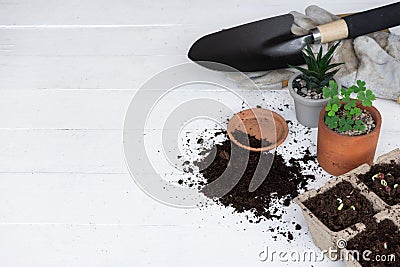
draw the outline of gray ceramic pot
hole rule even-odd
[[[328,99],[320,99],[316,100],[312,99],[308,99],[299,95],[294,90],[292,86],[293,81],[301,74],[296,72],[290,79],[288,83],[288,88],[290,93],[294,100],[296,116],[298,121],[303,125],[307,127],[314,128],[318,127],[319,114],[321,109],[328,103]],[[335,79],[338,84],[338,88],[341,89],[341,84]]]

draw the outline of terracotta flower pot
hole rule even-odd
[[[375,107],[363,107],[372,115],[376,125],[373,131],[367,134],[358,136],[351,136],[340,134],[332,130],[324,123],[325,107],[320,112],[318,127],[317,150],[317,156],[319,164],[324,170],[333,175],[337,176],[345,173],[365,163],[370,164],[373,162],[380,131],[382,120],[380,113]],[[356,106],[361,107],[360,102]]]
[[[258,108],[254,108],[241,111],[233,116],[229,121],[227,131],[230,139],[238,146],[244,149],[256,152],[268,151],[278,146],[283,143],[288,135],[288,126],[285,119],[277,113],[266,109]],[[259,139],[267,139],[272,145],[255,148],[257,147],[251,147],[238,141],[233,134],[234,130],[238,130],[251,135]]]

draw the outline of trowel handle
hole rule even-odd
[[[354,38],[363,35],[381,30],[399,25],[400,25],[400,2],[392,4],[347,16],[342,19],[326,24],[318,26],[316,30],[312,31],[314,38],[316,42],[327,43],[333,41],[349,38]]]

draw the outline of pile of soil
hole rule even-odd
[[[307,200],[304,204],[320,220],[330,229],[333,231],[340,231],[357,223],[366,221],[375,214],[372,203],[363,196],[358,189],[354,188],[349,182],[343,181],[325,192]]]
[[[272,143],[266,139],[257,139],[255,136],[251,135],[239,130],[234,130],[236,131],[232,132],[232,136],[240,143],[244,145],[249,146],[253,148],[257,148],[266,147],[271,145],[274,143]]]
[[[356,250],[360,252],[360,256],[359,261],[362,266],[369,267],[373,266],[375,267],[400,266],[400,239],[399,228],[391,221],[386,219],[378,223],[372,221],[367,226],[366,230],[362,232],[348,242],[347,249],[352,250]],[[368,256],[371,261],[365,261],[362,256],[363,252],[369,249],[372,253]],[[389,261],[388,255],[394,255],[395,261]],[[386,261],[376,261],[376,259],[383,260],[383,256],[386,257]]]
[[[299,162],[315,161],[315,157],[307,150],[303,158],[299,159],[291,159],[287,164],[281,155],[269,153],[250,152],[238,147],[227,139],[219,144],[215,144],[212,148],[202,152],[206,155],[203,159],[194,163],[199,169],[205,181],[199,184],[205,186],[220,178],[223,172],[234,175],[238,169],[244,169],[244,172],[240,180],[228,194],[218,198],[214,198],[214,192],[206,191],[201,191],[207,196],[213,199],[222,206],[231,207],[239,213],[250,211],[255,217],[248,221],[252,223],[257,223],[263,220],[276,219],[281,218],[284,212],[284,206],[289,206],[294,198],[299,195],[300,192],[305,190],[308,182],[315,179],[314,175],[304,175]],[[261,173],[265,173],[265,178],[260,186],[253,192],[249,192],[249,186],[257,166],[260,161]],[[231,160],[231,150],[235,151],[238,156]],[[273,158],[272,165],[268,173],[268,165]],[[273,207],[276,202],[281,203],[280,205]],[[288,238],[293,239],[291,233]]]
[[[324,99],[323,93],[322,92],[318,93],[316,91],[308,89],[306,81],[302,78],[304,76],[300,75],[298,77],[293,80],[292,87],[296,93],[303,97],[307,99],[312,99],[316,100],[320,99]]]
[[[399,188],[400,180],[400,165],[394,161],[389,162],[391,163],[379,164],[373,165],[367,173],[358,175],[358,178],[364,183],[376,194],[389,205],[394,205],[400,203],[400,186]]]

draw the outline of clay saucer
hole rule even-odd
[[[234,115],[230,120],[228,124],[228,133],[230,140],[240,147],[252,151],[257,152],[268,151],[282,144],[288,135],[288,126],[285,119],[277,113],[266,109],[258,108],[244,110]],[[237,130],[238,130],[255,137],[258,139],[264,139],[273,144],[261,147],[251,147],[241,143],[235,138],[233,134]]]

